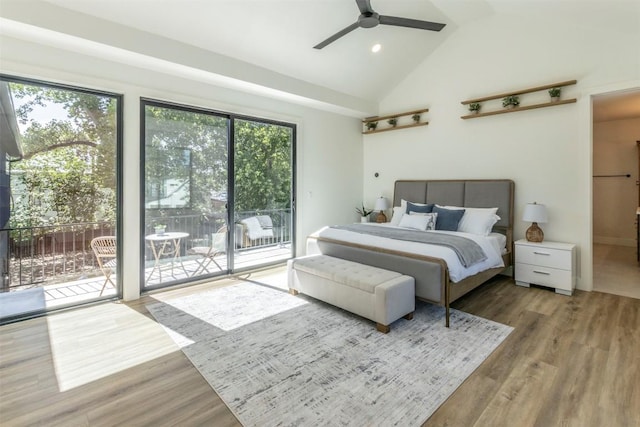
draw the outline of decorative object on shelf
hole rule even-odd
[[[519,97],[515,95],[509,95],[511,96],[504,97],[502,101],[502,103],[503,107],[508,108],[514,108],[520,105]]]
[[[544,238],[544,234],[542,230],[538,225],[538,223],[546,223],[548,220],[547,211],[545,205],[534,203],[526,204],[523,216],[523,221],[532,222],[532,225],[526,230],[526,239],[530,242],[542,242]]]
[[[428,108],[406,112],[391,114],[383,116],[378,116],[368,117],[362,120],[365,130],[361,133],[365,134],[381,132],[385,131],[410,128],[410,127],[423,126],[428,124],[428,122],[420,122],[421,115],[429,111]],[[406,124],[402,124],[401,117],[407,117],[406,122],[410,116],[414,121]],[[378,129],[377,124],[381,121],[386,121],[390,126],[379,128]],[[371,123],[377,123],[375,127],[370,126]]]
[[[561,92],[561,88],[557,87],[552,87],[548,92],[550,96],[552,102],[556,102],[559,101]]]
[[[366,122],[366,127],[368,131],[372,131],[376,130],[378,123],[377,121],[374,121],[370,122]]]
[[[470,110],[472,114],[478,114],[481,108],[481,104],[479,103],[472,103],[470,104],[469,105],[469,112]]]
[[[365,207],[363,203],[362,208],[356,208],[356,211],[360,214],[361,218],[361,222],[369,222],[369,216],[373,211],[366,208]]]
[[[378,223],[383,223],[387,222],[387,218],[385,214],[384,213],[385,210],[389,209],[390,205],[389,200],[381,196],[376,200],[374,208],[375,211],[379,211],[376,221]]]
[[[467,105],[475,103],[482,103],[486,101],[502,99],[534,92],[544,91],[555,88],[558,89],[565,86],[576,84],[578,80],[570,80],[556,83],[498,94],[468,100],[460,102],[464,105]],[[515,112],[561,105],[572,103],[576,103],[577,99],[571,99],[552,101],[529,105],[518,105],[518,108],[505,108],[492,111],[487,111],[480,113],[470,112],[472,113],[461,117],[462,119],[466,119],[482,117],[493,115]]]

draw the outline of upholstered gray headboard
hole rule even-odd
[[[435,203],[443,205],[484,208],[493,207],[498,207],[497,215],[501,217],[496,226],[512,229],[514,223],[513,210],[514,194],[514,181],[505,179],[495,180],[399,180],[395,182],[394,197],[394,206],[400,206],[401,199],[418,203]]]

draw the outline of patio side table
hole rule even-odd
[[[189,233],[183,232],[167,232],[160,234],[151,234],[144,237],[149,242],[154,258],[154,266],[146,280],[145,283],[148,283],[154,272],[157,270],[160,278],[160,282],[162,282],[162,277],[161,260],[164,256],[170,258],[171,270],[171,276],[175,277],[173,272],[175,263],[179,262],[186,276],[189,276],[180,258],[180,243],[182,239],[189,236]]]

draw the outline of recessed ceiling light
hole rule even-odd
[[[371,49],[372,52],[375,53],[379,52],[381,50],[381,46],[378,42],[377,44],[374,44]]]

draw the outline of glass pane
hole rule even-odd
[[[158,287],[182,282],[203,276],[227,273],[226,249],[227,243],[226,224],[227,220],[228,122],[227,118],[188,109],[146,104],[144,108],[145,171],[144,194],[145,218],[144,228],[145,232],[145,287]]]
[[[235,150],[234,219],[236,251],[234,255],[234,269],[241,269],[283,260],[292,257],[292,170],[293,131],[292,127],[263,122],[244,120],[235,120],[234,146]]]
[[[42,311],[118,295],[115,245],[117,208],[116,201],[118,126],[117,120],[118,98],[79,90],[10,81],[0,81],[0,104],[2,111],[2,137],[0,147],[0,242],[1,294],[2,316],[16,315],[15,310],[22,312]],[[112,236],[112,255],[99,258],[92,248],[92,240],[102,236]]]

